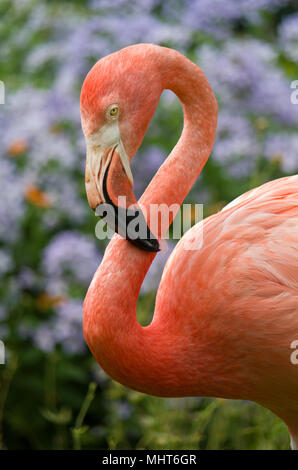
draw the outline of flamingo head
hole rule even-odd
[[[148,251],[159,251],[158,241],[151,232],[139,207],[133,192],[133,178],[129,163],[142,141],[149,123],[156,109],[162,89],[160,75],[156,66],[156,46],[143,44],[132,46],[112,54],[98,61],[88,73],[83,84],[81,94],[81,121],[86,143],[86,164],[85,181],[87,196],[90,207],[98,213],[103,209],[112,208],[114,214],[112,218],[107,215],[106,220],[109,226],[141,248]],[[140,230],[144,236],[133,236],[129,233],[128,225],[136,216],[141,225],[146,226],[146,230]]]

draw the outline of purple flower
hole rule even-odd
[[[215,159],[222,163],[224,163],[232,160],[236,157],[253,157],[259,152],[259,148],[257,142],[253,129],[248,120],[241,115],[227,113],[222,111],[219,115],[216,139],[213,149],[213,155]]]
[[[24,338],[28,338],[32,339],[36,346],[43,351],[47,353],[51,352],[58,345],[60,345],[66,353],[72,354],[81,353],[85,347],[85,343],[82,328],[82,322],[83,306],[82,301],[71,299],[57,309],[57,312],[51,319],[44,322],[37,327],[33,328],[23,324],[18,333]]]
[[[0,169],[0,195],[1,199],[0,212],[0,239],[1,239],[7,242],[14,242],[18,236],[20,225],[20,221],[23,215],[24,210],[23,201],[23,182],[16,170],[14,164],[6,159],[2,158]]]
[[[38,90],[32,87],[26,87],[25,87],[8,96],[8,100],[6,112],[6,119],[7,131],[3,135],[3,147],[7,149],[12,144],[19,139],[25,140],[29,143],[36,136],[42,134],[43,131],[51,126],[53,122],[49,120],[49,117],[46,111],[46,104],[47,92]]]
[[[282,124],[293,125],[298,123],[298,114],[296,108],[290,103],[290,82],[276,65],[277,54],[269,44],[256,40],[230,40],[224,44],[223,48],[219,49],[209,45],[201,47],[198,53],[198,63],[204,70],[222,104],[226,109],[241,110],[255,114],[267,115],[274,118]]]
[[[298,62],[298,13],[285,17],[279,27],[278,34],[279,32],[279,41],[282,49],[285,55],[294,62]]]
[[[236,179],[249,177],[255,169],[255,161],[251,156],[251,158],[244,159],[246,158],[241,158],[234,162],[233,162],[226,167],[227,171],[229,175]]]
[[[48,62],[54,61],[58,61],[63,59],[63,49],[57,49],[55,42],[51,42],[47,43],[43,43],[34,48],[27,58],[25,64],[26,69],[30,70],[38,68],[45,65]]]
[[[29,156],[30,156],[28,169],[31,173],[33,172],[44,171],[44,167],[50,162],[56,161],[61,168],[65,167],[71,170],[76,167],[78,157],[71,144],[69,137],[65,134],[53,134],[46,131],[41,134],[37,135],[31,145]]]
[[[6,250],[2,249],[0,249],[0,278],[8,272],[12,267],[12,260],[10,254]]]
[[[53,319],[54,327],[54,335],[56,343],[60,343],[66,352],[73,353],[83,352],[82,351],[85,347],[85,343],[83,335],[82,321],[83,311],[83,305],[81,301],[75,300],[70,300],[59,308],[57,317]]]
[[[241,115],[233,114],[223,112],[219,114],[218,126],[215,144],[214,145],[212,155],[222,166],[226,168],[231,176],[236,177],[241,177],[246,176],[251,172],[254,167],[254,161],[260,150],[254,131],[248,120]]]
[[[120,10],[126,12],[145,12],[143,13],[149,12],[155,7],[159,0],[116,0],[112,2],[108,0],[90,0],[89,4],[92,9],[106,10],[112,13],[118,12]]]
[[[279,160],[282,168],[285,173],[291,174],[296,172],[298,168],[298,135],[286,132],[278,134],[269,135],[265,143],[264,152],[265,156],[270,160]]]
[[[187,200],[192,201],[198,204],[202,204],[204,205],[210,203],[211,197],[210,191],[209,189],[202,186],[202,178],[199,178],[196,182],[188,195]]]
[[[120,400],[114,400],[112,404],[112,406],[117,415],[120,420],[125,420],[129,418],[132,414],[132,408],[130,404],[126,402],[124,402]]]
[[[20,287],[26,289],[31,288],[37,284],[38,284],[38,279],[36,273],[30,268],[26,266],[20,270],[20,271],[18,275],[18,283]]]
[[[166,240],[167,245],[162,251],[157,254],[147,273],[142,285],[141,290],[141,294],[145,294],[152,291],[156,291],[159,285],[166,262],[168,258],[172,252],[176,244],[172,241]]]
[[[53,229],[65,218],[72,222],[81,223],[84,221],[88,214],[86,210],[86,202],[80,197],[78,184],[75,179],[65,172],[45,172],[35,176],[33,181],[37,179],[37,184],[43,189],[50,199],[51,203],[51,207],[44,212],[42,217],[44,222],[47,227]],[[32,171],[31,174],[26,173],[27,177],[27,183],[29,184],[32,177]]]
[[[223,1],[219,0],[212,0],[212,6],[209,0],[188,0],[182,15],[182,21],[196,30],[206,32],[220,38],[226,37],[228,31],[236,22],[244,19],[250,23],[261,23],[261,11],[266,10],[272,10],[283,3],[282,0],[227,0]]]
[[[86,286],[90,283],[93,275],[101,261],[101,257],[96,247],[95,243],[91,239],[84,235],[76,232],[67,231],[59,234],[54,237],[44,251],[44,255],[42,263],[42,269],[45,273],[47,285],[46,288],[49,293],[58,295],[68,292],[68,285],[72,282],[76,282]]]
[[[134,190],[137,198],[139,198],[146,188],[154,175],[165,159],[166,157],[165,153],[160,147],[156,146],[152,146],[150,147],[134,157],[132,161],[132,169],[134,176]]]
[[[53,325],[50,325],[47,321],[41,325],[31,330],[27,329],[23,332],[23,336],[27,337],[31,337],[38,348],[45,352],[51,352],[54,348],[56,343],[54,334],[53,333]]]

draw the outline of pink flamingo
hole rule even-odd
[[[90,285],[84,304],[84,335],[91,352],[104,370],[115,380],[138,391],[162,397],[207,396],[252,400],[268,408],[285,421],[289,429],[293,448],[298,448],[298,366],[291,362],[291,345],[298,337],[298,175],[270,182],[239,197],[220,212],[197,224],[182,237],[167,262],[157,294],[154,316],[150,326],[142,327],[136,319],[137,300],[144,277],[158,249],[158,240],[139,240],[133,244],[116,234],[106,249],[105,256]],[[183,103],[184,128],[180,139],[149,185],[140,201],[142,208],[149,209],[150,204],[181,204],[208,159],[215,138],[217,119],[217,104],[211,88],[202,70],[175,50],[148,44],[140,44],[128,47],[98,61],[87,75],[81,92],[81,117],[87,148],[86,187],[89,204],[93,209],[107,200],[115,205],[117,195],[125,195],[130,203],[136,203],[132,190],[132,179],[129,163],[142,141],[163,89],[171,89]],[[185,250],[186,243],[203,229],[204,233],[203,247],[195,251]]]

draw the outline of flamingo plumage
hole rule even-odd
[[[156,254],[143,250],[116,234],[108,245],[103,259],[90,285],[85,299],[83,328],[86,341],[96,360],[113,379],[140,392],[163,397],[206,396],[252,400],[266,407],[283,419],[289,428],[293,448],[298,448],[298,365],[291,363],[291,343],[298,338],[298,174],[267,183],[239,197],[221,211],[197,224],[183,236],[168,259],[157,293],[154,316],[149,326],[141,327],[136,318],[137,301],[142,282]],[[134,201],[128,164],[140,145],[164,88],[170,88],[182,102],[184,114],[184,128],[178,143],[155,175],[139,202],[142,208],[149,209],[150,204],[181,205],[208,158],[215,138],[217,119],[217,104],[211,88],[202,70],[175,50],[150,44],[138,44],[121,50],[98,61],[88,74],[82,87],[81,100],[82,125],[87,144],[86,186],[89,203],[93,209],[104,201],[105,195],[102,189],[103,171],[108,175],[107,188],[111,197],[125,193],[130,201]],[[185,250],[186,244],[203,232],[203,245],[196,250]],[[157,236],[162,237],[166,234],[161,231]]]

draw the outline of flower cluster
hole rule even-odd
[[[31,339],[37,347],[45,351],[51,351],[60,344],[68,354],[82,351],[83,340],[81,331],[82,301],[89,283],[100,261],[104,247],[94,236],[95,220],[88,209],[84,191],[84,141],[80,127],[79,96],[81,84],[91,65],[101,57],[118,49],[137,42],[151,42],[173,47],[187,55],[204,70],[214,90],[219,103],[218,131],[210,162],[190,195],[193,202],[204,202],[210,214],[219,203],[237,196],[240,186],[248,189],[260,164],[269,177],[277,168],[280,176],[296,172],[298,168],[298,139],[295,132],[298,122],[298,107],[290,102],[291,81],[298,78],[297,58],[298,18],[289,0],[214,0],[211,8],[208,0],[172,0],[165,2],[158,0],[90,0],[79,6],[77,2],[3,1],[2,8],[0,74],[0,79],[7,83],[5,105],[0,106],[1,147],[0,186],[0,269],[2,304],[0,312],[0,336],[9,335],[13,330],[14,314],[27,306],[29,295],[34,327],[29,327],[25,317],[17,316],[24,337]],[[136,196],[140,196],[179,137],[182,126],[181,110],[173,93],[165,92],[141,149],[132,161]],[[165,261],[172,248],[170,241],[170,249],[158,255],[142,286],[141,294],[156,290]],[[39,315],[46,305],[47,315]]]

